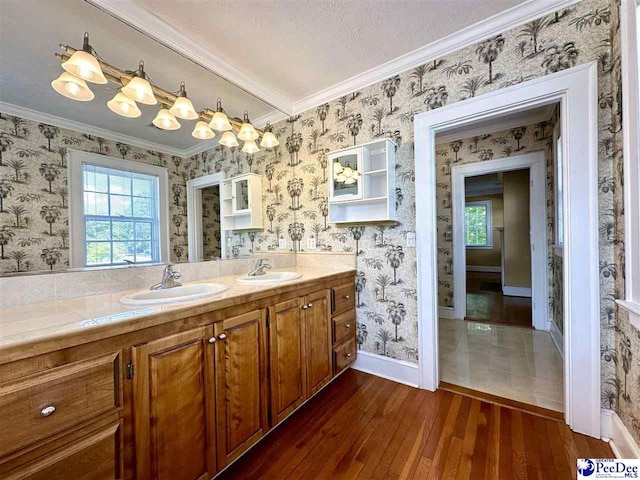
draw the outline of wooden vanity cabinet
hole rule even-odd
[[[355,292],[355,287],[354,282],[349,282],[332,288],[332,327],[333,349],[333,359],[334,375],[339,373],[355,361],[357,354],[356,331]]]
[[[209,479],[216,474],[213,375],[214,364],[213,341],[213,326],[208,326],[186,331],[132,348],[132,354],[134,373],[133,404],[135,431],[136,476],[140,479],[171,480],[178,478],[188,480]]]

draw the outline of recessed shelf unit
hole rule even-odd
[[[370,223],[396,221],[395,194],[395,157],[396,145],[391,139],[382,139],[328,153],[329,179],[329,222],[337,224]]]
[[[262,176],[257,174],[250,173],[241,175],[224,180],[221,184],[222,222],[224,231],[253,230],[259,230],[263,229],[262,197]]]

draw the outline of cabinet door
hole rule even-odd
[[[306,334],[307,346],[306,351],[307,363],[307,387],[309,396],[314,394],[332,378],[332,344],[330,302],[330,296],[329,291],[325,290],[306,296]]]
[[[271,406],[271,424],[275,425],[292,413],[307,398],[305,366],[305,352],[306,348],[305,333],[304,299],[301,297],[277,304],[269,309],[270,326],[269,331],[270,366]]]
[[[251,208],[250,195],[250,177],[240,177],[232,180],[233,213],[249,213]]]
[[[362,147],[355,147],[350,149],[330,154],[327,157],[330,175],[329,182],[329,202],[333,203],[340,202],[346,202],[363,198],[362,178]]]
[[[133,348],[132,356],[134,361],[134,409],[136,464],[137,478],[165,479],[170,480],[181,479],[190,480],[210,478],[216,473],[215,451],[213,379],[213,344],[209,341],[213,336],[213,328],[209,326],[187,331]]]
[[[254,444],[268,431],[267,409],[266,338],[266,317],[264,309],[231,318],[215,324],[216,342],[215,354],[216,360],[216,412],[218,464],[222,469]]]

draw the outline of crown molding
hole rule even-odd
[[[580,0],[529,0],[522,3],[419,48],[304,98],[294,101],[293,106],[293,113],[298,114],[391,77],[469,46],[551,13],[579,2]]]
[[[228,81],[241,89],[289,115],[293,113],[291,100],[285,96],[255,79],[255,77],[246,74],[228,62],[214,55],[201,45],[149,11],[133,2],[116,2],[108,0],[85,0],[91,4],[196,63],[204,68]]]
[[[144,149],[151,150],[177,156],[184,157],[185,151],[163,145],[153,142],[149,142],[138,138],[104,129],[34,110],[24,107],[0,101],[0,112],[10,115],[16,116],[37,122],[44,123],[84,134],[101,137],[110,140],[127,144]]]

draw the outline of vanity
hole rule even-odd
[[[100,316],[46,333],[44,319],[53,315],[70,315],[95,300],[85,297],[0,309],[0,317],[6,325],[10,313],[17,322],[43,322],[44,333],[15,335],[0,344],[0,422],[4,427],[0,440],[0,478],[9,479],[211,479],[250,448],[348,367],[356,358],[354,269],[294,268],[302,277],[283,283],[257,286],[238,284],[236,275],[211,279],[230,288],[213,298],[178,304],[122,307],[116,294],[101,297]]]

